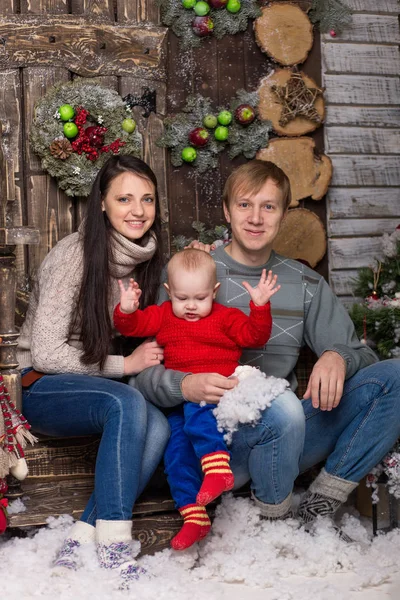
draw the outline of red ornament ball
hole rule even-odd
[[[336,38],[337,34],[335,30],[333,29],[331,29],[330,32],[330,36],[334,38],[335,36]]]

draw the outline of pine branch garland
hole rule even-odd
[[[347,25],[351,22],[352,11],[339,0],[313,0],[309,16],[312,23],[317,24],[321,32],[326,33],[332,30],[338,33]]]
[[[196,36],[192,28],[192,23],[195,16],[194,11],[185,9],[182,4],[182,0],[156,0],[161,9],[161,20],[163,24],[169,27],[180,40],[181,48],[192,48],[200,46],[203,38]],[[234,14],[224,9],[217,10],[211,9],[209,15],[214,23],[214,27],[212,35],[219,39],[227,35],[233,35],[241,31],[246,31],[249,19],[254,19],[261,15],[261,11],[257,0],[241,0],[241,7],[239,12]]]
[[[242,154],[249,159],[254,158],[258,150],[268,146],[269,132],[273,129],[269,121],[262,121],[257,118],[250,125],[244,126],[238,123],[234,117],[229,127],[229,136],[227,141],[217,141],[211,129],[208,145],[196,149],[197,157],[193,165],[201,173],[218,166],[218,154],[228,149],[228,154],[231,159]],[[189,133],[197,127],[201,127],[205,116],[211,114],[215,115],[222,110],[227,110],[227,106],[215,108],[210,99],[199,95],[187,97],[186,105],[181,112],[172,117],[167,117],[164,121],[164,133],[157,141],[157,145],[171,149],[171,162],[173,166],[178,167],[184,163],[181,154],[183,149],[189,145]],[[233,113],[240,104],[247,104],[255,108],[258,104],[258,92],[248,92],[239,89],[235,97],[231,99],[228,108]]]

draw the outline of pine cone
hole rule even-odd
[[[50,151],[53,156],[62,160],[66,159],[72,154],[73,150],[72,146],[66,138],[57,139],[52,142],[50,146]]]

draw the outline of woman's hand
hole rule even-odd
[[[142,293],[137,282],[136,283],[132,277],[129,281],[128,287],[126,288],[121,280],[118,280],[119,290],[120,288],[120,309],[122,313],[130,314],[136,311],[139,305],[139,300]]]
[[[164,349],[155,341],[148,339],[140,345],[128,356],[124,358],[124,375],[135,375],[149,367],[160,365],[164,357]]]
[[[248,292],[254,304],[258,306],[264,306],[270,299],[274,294],[278,292],[281,287],[280,285],[276,285],[277,279],[277,275],[274,275],[270,269],[267,276],[266,269],[263,269],[260,279],[256,287],[252,288],[248,282],[242,282],[244,287]]]

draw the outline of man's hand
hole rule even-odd
[[[186,400],[196,403],[206,402],[207,403],[218,403],[225,391],[233,388],[237,385],[239,380],[236,377],[228,378],[216,373],[203,373],[199,374],[188,374],[181,382],[182,393]]]
[[[260,279],[256,287],[252,288],[248,282],[242,282],[244,287],[248,292],[254,304],[258,306],[264,306],[270,299],[274,294],[278,292],[281,287],[280,285],[276,285],[277,279],[277,275],[273,275],[272,270],[269,271],[267,277],[266,269],[263,269]]]
[[[193,240],[188,246],[185,246],[185,249],[190,248],[198,249],[204,251],[208,253],[211,253],[209,252],[215,249],[215,248],[214,244],[205,244],[197,240]]]
[[[142,293],[137,282],[136,282],[131,278],[128,285],[127,290],[122,281],[118,279],[118,283],[120,291],[120,309],[122,313],[130,314],[136,311],[139,305],[139,300]]]
[[[342,396],[346,372],[346,366],[345,361],[339,353],[332,351],[328,351],[323,353],[314,366],[309,380],[307,389],[303,397],[305,399],[312,398],[312,407],[329,411],[338,406]]]

